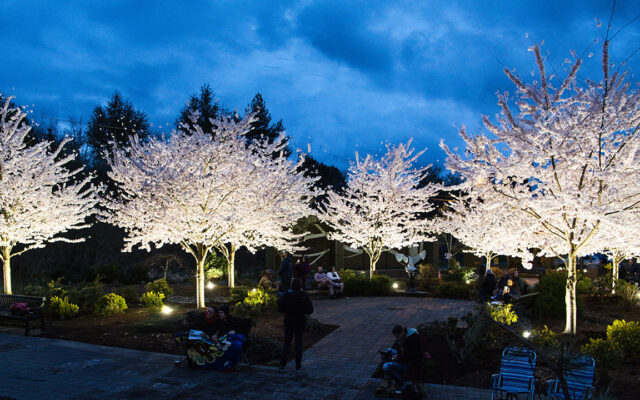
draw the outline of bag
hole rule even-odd
[[[17,302],[10,305],[9,310],[10,311],[12,315],[20,316],[25,315],[29,312],[29,308],[27,303],[21,302]]]

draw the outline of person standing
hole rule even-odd
[[[307,276],[310,271],[309,256],[305,255],[302,260],[294,265],[293,277],[301,279],[303,284],[302,288],[306,290],[306,282]]]
[[[281,280],[280,285],[280,292],[286,292],[290,287],[293,274],[293,261],[290,255],[287,251],[282,251],[283,260],[277,273]]]
[[[284,314],[284,328],[285,332],[281,358],[280,363],[280,370],[284,371],[287,361],[287,359],[292,340],[295,338],[295,354],[296,370],[301,372],[302,348],[303,333],[306,325],[306,316],[313,313],[313,306],[311,300],[302,288],[302,281],[298,278],[293,278],[291,282],[291,288],[278,299],[278,311]]]

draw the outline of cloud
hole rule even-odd
[[[430,147],[424,162],[443,157],[436,144],[441,137],[453,146],[460,145],[456,126],[467,125],[470,131],[480,130],[480,115],[497,113],[495,92],[514,89],[501,70],[506,65],[528,79],[536,64],[527,49],[533,40],[546,42],[543,47],[551,68],[562,74],[562,62],[573,48],[580,53],[599,37],[593,17],[608,21],[611,5],[601,1],[551,1],[507,2],[495,0],[478,3],[463,1],[278,1],[194,1],[182,4],[167,0],[136,2],[114,0],[85,3],[70,1],[39,3],[7,1],[0,3],[0,22],[2,26],[3,58],[0,64],[0,89],[18,95],[17,102],[34,105],[37,114],[88,119],[94,106],[107,101],[115,89],[121,91],[136,107],[146,112],[155,126],[172,124],[188,97],[204,83],[210,83],[222,103],[229,109],[243,110],[256,92],[262,91],[274,120],[282,119],[297,146],[304,149],[311,142],[314,157],[344,169],[355,151],[375,153],[384,147],[380,143],[404,141],[414,136],[416,147]],[[640,42],[640,22],[627,27],[612,44],[612,61],[618,63],[634,52]],[[635,1],[617,1],[614,19],[614,32],[638,13]],[[597,54],[585,64],[580,77],[599,79],[599,44],[591,49]],[[640,56],[634,57],[626,65],[636,72],[640,66]]]

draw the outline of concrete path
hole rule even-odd
[[[179,368],[173,365],[178,356],[93,345],[52,339],[5,334],[0,334],[0,364],[3,368],[0,378],[0,399],[87,399],[152,399],[156,400],[185,399],[375,399],[374,391],[380,380],[370,378],[378,362],[376,350],[387,347],[391,341],[390,329],[396,322],[412,326],[427,320],[444,319],[449,315],[459,315],[470,309],[471,303],[440,299],[391,297],[387,298],[361,298],[330,300],[317,300],[315,317],[324,322],[340,324],[342,326],[303,354],[304,373],[296,373],[290,365],[284,374],[272,368],[256,366],[242,367],[240,371],[229,373],[187,369],[184,363]],[[435,385],[425,386],[429,400],[490,399],[490,394],[484,390]]]

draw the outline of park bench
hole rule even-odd
[[[593,358],[581,355],[571,360],[567,369],[564,375],[571,398],[570,400],[590,400],[594,391],[593,382],[595,370],[595,362]],[[565,399],[559,380],[559,379],[546,381],[547,395],[547,399]]]
[[[44,297],[16,295],[0,294],[0,320],[9,323],[20,323],[24,322],[25,326],[25,335],[29,335],[31,321],[40,321],[40,328],[44,331],[45,327],[43,311],[43,307],[46,299]],[[27,312],[17,314],[12,312],[9,308],[16,303],[26,303],[28,308]]]
[[[526,348],[508,347],[503,350],[500,368],[500,373],[492,375],[492,393],[491,400],[498,394],[500,399],[506,398],[510,399],[514,398],[518,398],[518,394],[526,394],[528,400],[533,400],[535,387],[534,373],[536,361],[536,353]]]
[[[532,293],[525,294],[516,298],[512,298],[512,302],[515,310],[518,315],[522,316],[525,312],[525,311],[529,313],[532,318],[533,316],[533,309],[534,309],[533,305],[536,298],[539,294],[537,291]]]

